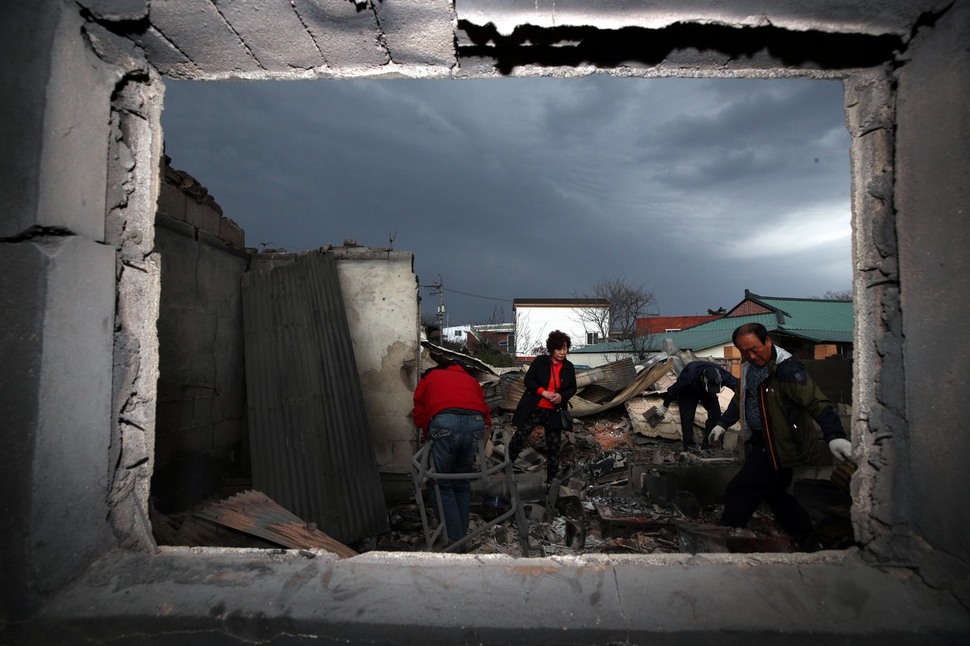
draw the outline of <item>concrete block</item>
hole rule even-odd
[[[8,304],[0,309],[0,337],[4,366],[0,374],[0,413],[7,429],[0,457],[0,482],[9,503],[0,522],[3,536],[20,538],[5,545],[2,560],[5,582],[23,582],[22,562],[29,562],[32,589],[44,592],[61,586],[111,543],[107,524],[90,522],[95,518],[105,519],[108,510],[105,498],[109,469],[112,387],[115,249],[77,236],[60,236],[0,245],[0,257],[5,271],[0,272],[0,302]]]
[[[161,229],[191,241],[195,239],[197,229],[185,221],[171,217],[160,211],[156,214],[155,223],[155,234],[158,235],[160,229]]]
[[[202,206],[204,207],[203,214],[204,220],[202,228],[203,231],[221,240],[221,238],[218,238],[220,232],[222,216],[220,212],[212,208],[212,204],[207,199]]]
[[[212,449],[221,457],[226,458],[234,447],[235,447],[242,441],[243,437],[244,424],[241,419],[217,421],[213,423]]]
[[[176,445],[178,455],[202,455],[207,454],[213,449],[213,434],[211,425],[203,425],[181,430],[178,435]]]
[[[223,216],[220,221],[220,225],[218,234],[221,239],[233,246],[239,249],[245,249],[245,231],[234,221]]]
[[[354,3],[321,3],[315,0],[295,0],[294,8],[331,68],[352,67],[369,67],[386,65],[389,60],[388,52],[381,44],[380,32],[375,14],[371,11],[358,11]]]
[[[162,182],[159,190],[158,207],[158,211],[170,217],[184,222],[186,219],[186,196],[179,188],[167,182]]]
[[[103,241],[105,232],[107,165],[111,124],[110,112],[111,98],[117,72],[98,57],[79,35],[82,31],[82,21],[79,15],[67,14],[58,28],[60,32],[53,45],[50,74],[59,80],[46,87],[42,130],[36,134],[40,140],[36,144],[41,152],[38,183],[40,191],[34,211],[19,211],[24,218],[18,225],[37,225],[62,227],[91,240]],[[3,218],[1,226],[6,231],[6,224],[17,218]]]
[[[191,197],[186,196],[185,221],[200,231],[206,230],[206,219],[211,214],[211,210],[206,205]]]
[[[313,40],[289,2],[271,3],[252,3],[232,2],[220,4],[220,12],[244,41],[261,66],[268,70],[289,71],[293,69],[309,69],[325,65],[326,61],[321,55]],[[274,29],[266,29],[267,23],[274,24]]]
[[[163,74],[177,72],[187,67],[192,67],[192,62],[153,26],[141,32],[131,35],[132,40],[142,48],[155,67]]]
[[[203,73],[219,73],[231,70],[238,72],[260,72],[260,66],[221,14],[218,6],[210,2],[201,0],[154,0],[151,5],[151,18],[153,26],[169,41],[176,44],[178,49],[192,61],[193,68]],[[203,32],[198,29],[199,24],[207,26]]]
[[[455,19],[451,5],[447,3],[429,3],[424,0],[399,0],[393,3],[386,2],[374,4],[384,41],[392,61],[400,65],[449,65],[455,58],[453,24]]]

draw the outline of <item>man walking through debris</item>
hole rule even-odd
[[[424,372],[414,392],[412,417],[416,426],[424,431],[423,437],[431,440],[431,454],[437,473],[471,473],[479,440],[483,438],[487,427],[491,427],[491,414],[480,384],[457,362],[447,361]],[[440,479],[438,484],[448,540],[453,543],[465,538],[468,529],[471,498],[471,482],[466,479]]]
[[[707,361],[692,361],[685,366],[676,380],[663,395],[662,406],[657,409],[656,416],[662,419],[672,401],[677,401],[679,407],[684,451],[695,449],[694,427],[695,415],[698,403],[702,405],[707,413],[707,419],[700,449],[709,449],[709,435],[721,416],[720,404],[717,396],[723,385],[738,393],[738,380],[729,372],[715,363]]]
[[[524,378],[525,390],[513,414],[512,423],[516,430],[508,446],[509,460],[514,461],[535,428],[540,427],[544,430],[547,466],[547,486],[560,475],[558,455],[561,441],[562,419],[559,408],[567,409],[569,399],[577,392],[576,376],[573,364],[566,359],[571,343],[570,336],[556,329],[548,335],[546,343],[547,355],[540,355],[533,360]]]
[[[710,433],[710,442],[716,441],[729,426],[740,419],[745,443],[745,460],[741,470],[727,485],[721,525],[744,527],[762,501],[767,503],[782,529],[793,538],[801,549],[810,551],[819,548],[811,542],[812,522],[807,512],[788,491],[792,483],[794,466],[814,463],[819,456],[817,423],[833,455],[843,462],[851,458],[851,444],[847,439],[839,417],[832,405],[808,374],[803,364],[790,353],[773,343],[764,326],[758,323],[748,323],[734,330],[732,339],[742,356],[741,384],[724,415]]]

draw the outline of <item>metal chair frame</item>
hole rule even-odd
[[[504,472],[506,486],[509,490],[510,508],[496,517],[470,532],[463,538],[447,545],[443,551],[452,552],[467,544],[473,539],[492,527],[515,515],[523,555],[528,556],[530,552],[528,529],[528,523],[522,506],[514,476],[512,463],[507,454],[501,463],[490,467],[486,458],[483,439],[479,439],[477,446],[479,470],[474,472],[447,474],[436,472],[431,455],[432,440],[427,441],[414,455],[412,459],[416,503],[419,508],[427,550],[432,550],[435,543],[441,536],[450,541],[446,531],[439,487],[439,480],[452,479],[478,480],[486,484],[492,475]],[[427,481],[433,483],[439,523],[433,528],[425,505],[422,486]]]

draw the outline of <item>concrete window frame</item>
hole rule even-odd
[[[351,642],[420,643],[589,643],[684,642],[701,635],[737,644],[761,636],[815,644],[822,634],[869,642],[893,637],[947,643],[970,634],[966,608],[966,557],[951,546],[963,535],[958,526],[929,531],[924,517],[938,507],[897,453],[909,448],[926,454],[926,445],[912,440],[910,425],[925,428],[937,418],[926,412],[907,419],[905,403],[925,390],[920,384],[906,388],[906,369],[929,373],[925,364],[942,355],[931,347],[926,357],[905,357],[904,319],[916,333],[935,330],[931,322],[904,315],[900,285],[904,267],[915,284],[907,296],[909,304],[927,304],[918,287],[928,286],[918,257],[928,244],[963,234],[958,225],[920,240],[907,208],[924,215],[935,205],[920,193],[921,162],[936,161],[916,143],[934,117],[946,119],[952,112],[918,103],[919,80],[901,79],[889,62],[825,75],[844,82],[852,172],[853,288],[857,299],[853,435],[861,469],[853,487],[853,522],[861,549],[809,555],[654,555],[529,559],[376,553],[339,561],[323,552],[155,547],[147,518],[157,354],[154,332],[160,276],[150,237],[159,183],[161,78],[71,3],[38,6],[29,18],[54,47],[51,69],[26,68],[43,79],[43,117],[24,120],[41,133],[34,211],[68,214],[69,233],[42,220],[29,236],[6,236],[9,263],[48,288],[34,290],[44,352],[70,358],[72,348],[56,346],[79,329],[111,349],[86,352],[114,376],[106,390],[104,377],[89,380],[75,360],[59,365],[40,362],[40,393],[59,391],[67,396],[29,426],[29,464],[16,471],[29,485],[11,487],[27,520],[4,520],[4,538],[21,538],[4,557],[6,633],[53,643],[88,637],[166,639],[174,635],[242,641],[320,637]],[[959,5],[954,22],[940,24],[920,46],[932,52],[908,74],[932,73],[940,55],[959,51],[953,32],[966,35],[966,6]],[[954,144],[937,140],[964,171],[965,129]],[[758,72],[763,78],[820,73],[780,66]],[[441,76],[491,76],[494,69],[470,65],[468,74],[439,70]],[[76,308],[76,288],[92,291],[89,307]],[[60,263],[48,260],[66,247],[83,249]],[[44,259],[21,259],[43,246]],[[102,314],[111,311],[115,325],[105,325]],[[552,73],[536,65],[525,73]],[[5,380],[4,393],[20,393]],[[955,63],[966,71],[967,53]],[[947,492],[962,491],[947,479]],[[102,206],[103,232],[95,215]],[[65,516],[75,531],[64,533]]]

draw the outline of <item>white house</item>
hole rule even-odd
[[[545,352],[545,342],[549,333],[557,329],[569,335],[572,348],[576,348],[605,341],[597,320],[604,320],[603,329],[609,329],[608,310],[609,304],[606,299],[596,298],[518,298],[513,300],[513,321],[515,325],[515,360],[527,360]]]

